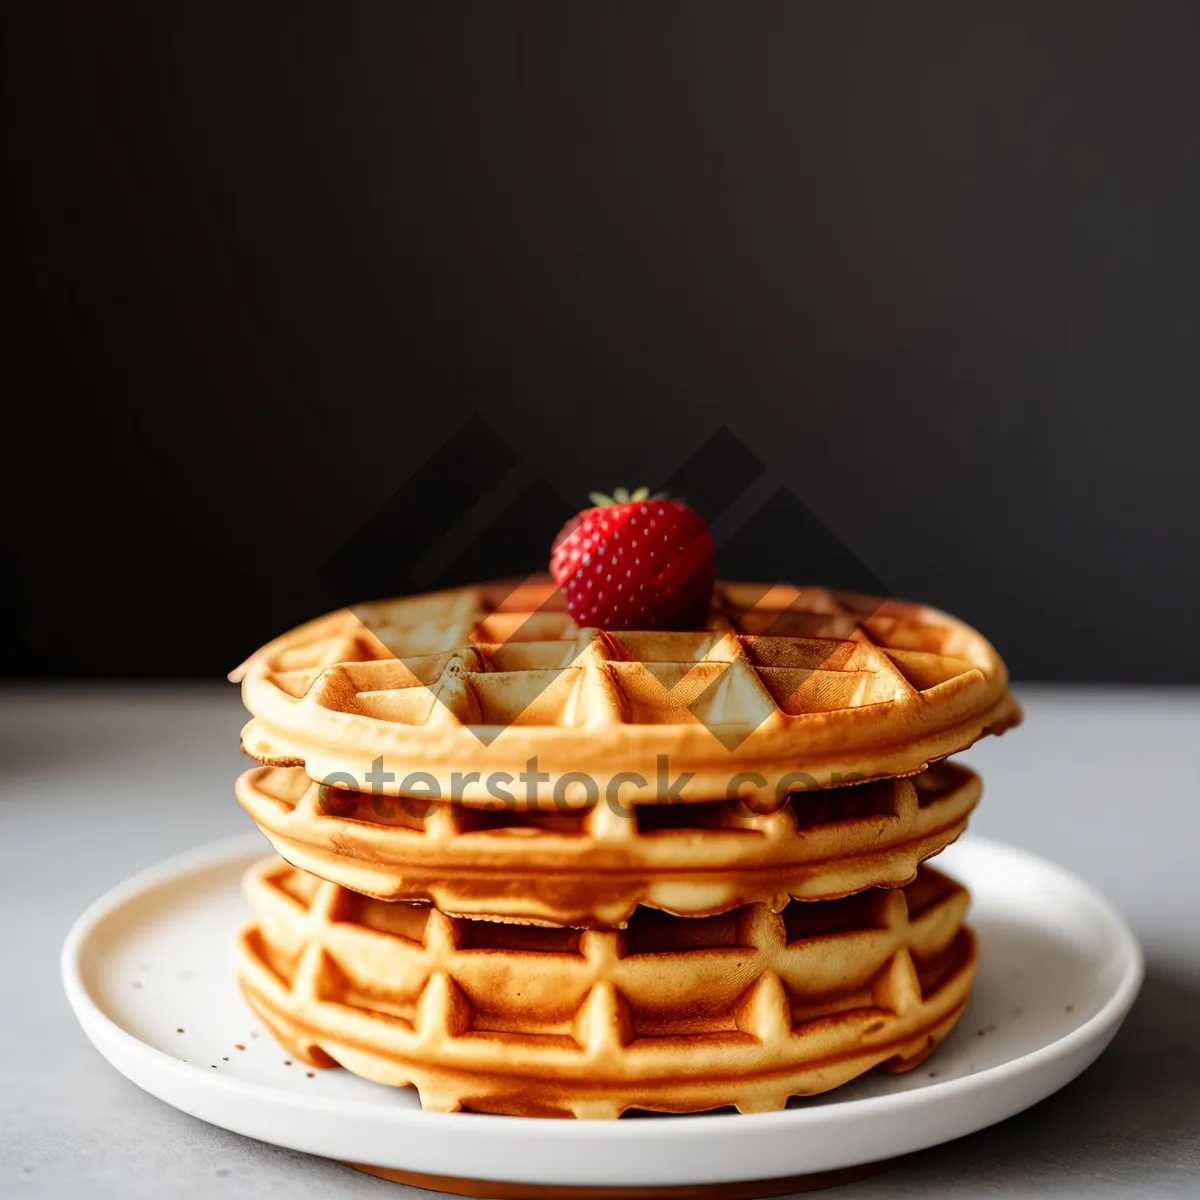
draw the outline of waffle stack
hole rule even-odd
[[[703,630],[608,632],[576,626],[549,580],[475,587],[361,606],[313,621],[263,647],[239,671],[250,719],[242,745],[260,764],[238,779],[237,798],[280,853],[246,880],[255,920],[239,939],[239,976],[248,1001],[294,1057],[394,1085],[415,1085],[426,1109],[612,1118],[631,1108],[682,1113],[732,1105],[744,1112],[781,1109],[790,1097],[826,1091],[873,1067],[907,1070],[928,1055],[963,1011],[976,962],[964,888],[923,864],[961,833],[981,791],[978,777],[945,757],[1019,720],[1002,663],[984,638],[953,618],[921,606],[811,589],[718,583]]]

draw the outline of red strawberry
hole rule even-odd
[[[568,520],[553,542],[550,572],[564,593],[569,612],[577,625],[610,629],[694,629],[704,625],[715,579],[714,549],[704,520],[682,502],[650,497],[646,488],[630,494],[617,488],[614,499],[592,493],[590,498],[597,504]]]

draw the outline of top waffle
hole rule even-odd
[[[356,606],[309,622],[264,646],[234,673],[253,718],[242,731],[245,752],[266,765],[304,766],[311,778],[351,789],[516,809],[707,800],[910,774],[1020,720],[1002,661],[984,638],[962,622],[925,606],[810,588],[734,583],[717,584],[710,616],[703,631],[607,632],[575,626],[550,580],[497,583]]]

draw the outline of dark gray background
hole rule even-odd
[[[4,508],[10,673],[211,675],[326,600],[340,547],[475,412],[513,448],[501,481],[488,454],[450,452],[407,493],[401,519],[372,526],[372,550],[417,584],[536,566],[566,504],[594,487],[666,481],[723,425],[767,470],[723,520],[723,539],[782,487],[813,517],[778,502],[721,552],[725,574],[815,580],[840,570],[825,531],[890,590],[956,610],[991,635],[1021,679],[1200,680],[1196,626],[1200,337],[1200,6],[1190,3],[519,4],[101,4],[8,6],[5,51],[8,419]]]

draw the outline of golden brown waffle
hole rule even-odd
[[[266,645],[235,673],[253,717],[242,732],[245,751],[264,765],[305,766],[309,777],[353,789],[457,798],[469,806],[495,805],[497,783],[515,807],[551,807],[553,798],[585,800],[589,780],[601,800],[611,794],[624,806],[656,802],[672,780],[676,800],[709,801],[748,788],[773,791],[907,775],[1019,720],[1002,661],[983,637],[954,618],[920,605],[789,586],[719,583],[706,631],[606,632],[575,627],[551,581],[493,584],[364,605],[313,621]]]
[[[824,1092],[877,1065],[901,1071],[921,1061],[959,1018],[968,996],[975,963],[974,937],[962,923],[969,896],[962,887],[925,866],[906,889],[869,891],[840,900],[788,906],[781,915],[755,904],[716,917],[687,919],[639,908],[624,933],[549,929],[448,917],[434,908],[366,898],[271,859],[246,877],[256,921],[239,939],[239,979],[252,1006],[293,1056],[320,1066],[337,1065],[384,1084],[417,1086],[425,1109],[489,1111],[519,1115],[612,1118],[631,1108],[683,1113],[733,1105],[743,1112],[781,1109],[791,1096]]]
[[[775,812],[757,813],[738,801],[642,806],[627,812],[601,804],[586,812],[491,811],[323,788],[297,768],[255,768],[243,774],[236,784],[236,796],[283,857],[293,865],[358,892],[392,900],[431,902],[446,913],[588,928],[622,928],[638,903],[682,916],[707,916],[760,900],[777,912],[791,899],[828,900],[871,887],[894,887],[912,882],[919,864],[959,836],[981,793],[979,778],[962,766],[941,763],[909,779],[878,781],[846,788],[793,794]]]

